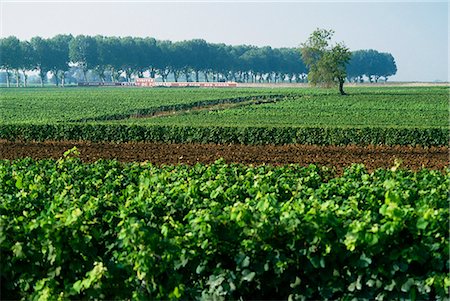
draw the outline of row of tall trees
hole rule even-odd
[[[134,77],[158,77],[167,82],[169,75],[176,81],[183,79],[187,81],[208,81],[231,80],[239,82],[302,82],[307,80],[306,76],[308,70],[301,58],[300,48],[282,48],[260,47],[245,45],[234,46],[210,43],[200,39],[176,42],[157,40],[153,38],[86,36],[58,35],[52,38],[33,37],[30,41],[22,41],[13,36],[0,39],[0,68],[6,72],[6,79],[8,87],[13,76],[18,87],[22,78],[23,86],[27,85],[28,71],[37,71],[42,85],[47,74],[51,73],[56,85],[64,85],[65,77],[70,67],[81,68],[86,82],[88,71],[95,72],[101,81],[118,81],[122,75],[128,82]],[[377,81],[382,76],[385,80],[396,72],[395,62],[391,54],[381,53],[374,50],[360,50],[352,53],[352,57],[347,67],[349,80],[361,80],[365,78]]]
[[[64,82],[65,73],[69,68],[69,54],[68,47],[73,38],[68,35],[59,35],[49,39],[44,39],[40,37],[34,37],[29,41],[21,41],[13,36],[6,38],[0,40],[0,68],[6,72],[6,81],[9,88],[11,77],[14,73],[16,80],[16,85],[19,86],[20,82],[20,73],[22,75],[24,86],[27,86],[28,71],[37,71],[42,85],[48,72],[52,73],[57,86],[60,79]]]
[[[397,69],[394,57],[389,53],[381,53],[375,50],[359,50],[353,52],[349,61],[347,65],[347,76],[350,81],[357,82],[362,82],[364,79],[364,75],[371,82],[375,81],[376,83],[382,76],[386,82],[388,77],[396,74]]]

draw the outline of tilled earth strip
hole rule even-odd
[[[405,146],[327,146],[293,145],[276,146],[270,145],[227,145],[205,144],[175,144],[153,143],[99,143],[72,141],[18,142],[0,140],[0,159],[7,159],[11,160],[28,157],[38,159],[62,157],[64,152],[76,146],[80,153],[80,159],[86,162],[91,162],[101,159],[114,159],[124,162],[142,162],[146,161],[156,164],[181,164],[210,163],[222,158],[229,163],[235,162],[258,165],[266,164],[275,165],[290,164],[294,163],[302,165],[316,164],[334,167],[339,171],[353,163],[363,163],[370,171],[379,168],[387,168],[393,166],[396,159],[402,161],[402,167],[415,170],[425,168],[442,170],[449,166],[449,147],[436,147],[428,148]]]

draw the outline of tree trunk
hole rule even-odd
[[[59,86],[58,77],[58,72],[57,70],[53,70],[52,72],[55,79],[55,83],[57,87]]]
[[[8,69],[6,69],[6,75],[7,87],[10,88],[10,74]]]
[[[131,76],[132,72],[128,67],[125,72],[126,76],[126,78],[127,82],[131,82]]]
[[[106,78],[105,75],[105,70],[100,70],[99,72],[99,76],[102,83],[104,83]]]
[[[87,82],[87,70],[83,68],[83,70],[82,68],[83,74],[84,82]]]
[[[45,74],[43,73],[42,69],[39,69],[39,74],[41,87],[44,87],[44,78]]]
[[[343,87],[344,83],[344,79],[339,79],[339,91],[341,95],[348,95],[344,92]]]
[[[19,87],[20,85],[20,79],[19,70],[17,70],[19,69],[15,70],[16,78],[16,87]]]
[[[162,79],[163,82],[167,82],[167,79],[170,73],[170,69],[159,69],[159,74],[161,75]]]
[[[27,80],[28,76],[26,74],[26,70],[22,70],[23,74],[24,82],[24,87],[27,87]]]
[[[199,82],[199,71],[197,70],[195,70],[195,78],[196,82]]]
[[[166,69],[160,69],[160,72],[159,72],[162,78],[163,83],[164,82],[167,82],[167,78],[170,72],[170,70]]]
[[[115,81],[114,74],[114,68],[111,68],[111,75],[110,73],[111,80],[114,84]]]
[[[188,70],[184,70],[184,71],[186,82],[189,82],[190,81],[190,77],[189,72]]]
[[[242,71],[239,71],[238,74],[238,80],[236,81],[241,82],[243,81],[243,76]]]

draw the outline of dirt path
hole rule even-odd
[[[13,159],[31,157],[35,159],[50,158],[59,158],[67,150],[76,146],[80,152],[80,157],[83,161],[90,162],[100,159],[116,159],[123,162],[140,161],[147,161],[157,164],[176,164],[180,163],[193,164],[197,162],[209,163],[223,157],[226,162],[239,162],[247,164],[270,164],[275,165],[295,163],[303,165],[315,164],[333,166],[340,170],[352,163],[363,163],[370,171],[376,168],[393,166],[395,158],[402,160],[402,167],[416,170],[424,167],[443,170],[449,163],[449,148],[443,147],[425,149],[421,147],[351,146],[342,147],[338,146],[316,146],[302,145],[266,146],[228,145],[202,144],[173,144],[151,143],[100,143],[61,141],[31,142],[11,142],[2,140],[0,144],[0,159]]]

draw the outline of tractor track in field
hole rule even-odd
[[[78,141],[13,142],[0,139],[0,159],[6,159],[11,160],[28,157],[35,159],[58,158],[62,157],[64,152],[76,146],[80,153],[80,159],[85,162],[91,162],[101,159],[115,159],[122,162],[150,162],[157,165],[168,164],[181,164],[210,163],[222,157],[228,163],[234,162],[257,165],[267,164],[271,165],[296,164],[304,165],[315,164],[333,167],[339,171],[353,163],[363,163],[370,171],[379,168],[388,168],[394,165],[395,159],[403,161],[401,167],[416,170],[423,168],[442,170],[449,166],[449,147],[433,147],[429,148],[406,146],[333,146],[289,145],[280,146],[268,145],[227,145],[205,144],[172,144],[139,142],[117,143],[98,143]]]

